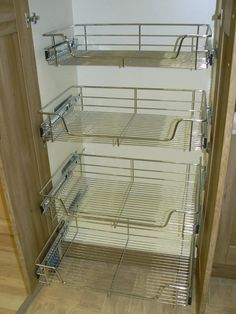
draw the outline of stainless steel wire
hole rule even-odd
[[[73,50],[74,57],[67,49],[57,56],[57,62],[54,56],[47,60],[50,65],[55,65],[57,64],[66,66],[71,65],[88,65],[95,66],[93,65],[107,66],[130,67],[153,67],[168,68],[187,69],[191,70],[196,68],[197,69],[206,69],[208,65],[207,62],[207,52],[198,52],[197,59],[195,52],[180,52],[178,58],[175,58],[176,52],[163,52],[157,51],[153,52],[145,51],[140,52],[120,50],[118,51],[93,51],[86,52],[79,50]]]
[[[173,241],[167,240],[164,245],[170,248],[174,248],[174,254],[167,254],[163,248],[163,242],[155,233],[138,235],[131,227],[121,227],[106,229],[92,225],[88,227],[84,227],[79,224],[69,224],[69,225],[57,247],[60,256],[57,261],[57,265],[48,270],[49,264],[37,263],[40,281],[44,283],[59,282],[78,288],[87,288],[107,292],[109,295],[113,293],[141,298],[154,299],[160,302],[176,305],[187,305],[191,286],[191,280],[190,275],[192,266],[191,261],[191,244],[193,237]],[[177,275],[181,272],[181,276]]]
[[[204,91],[190,90],[153,89],[132,87],[128,88],[120,87],[82,86],[74,86],[69,88],[55,99],[43,108],[41,112],[47,118],[42,125],[47,124],[50,129],[50,136],[48,130],[46,140],[61,141],[70,141],[90,143],[107,143],[115,145],[125,145],[148,146],[179,149],[186,151],[201,150],[203,146],[203,139],[207,137],[207,112],[206,95]],[[76,99],[69,110],[64,110],[63,116],[54,111],[62,101],[64,96],[66,100],[69,95],[74,95]],[[52,123],[53,117],[58,117],[53,119],[57,123]]]
[[[82,111],[84,112],[75,112],[67,117],[66,122],[69,132],[66,131],[63,124],[58,124],[52,129],[54,141],[63,141],[93,143],[105,143],[117,145],[126,145],[147,146],[173,148],[184,150],[201,150],[202,146],[202,132],[200,123],[193,123],[193,129],[190,121],[182,121],[181,117],[153,115],[100,112]],[[171,136],[176,125],[177,128],[173,140]]]
[[[203,69],[208,67],[208,53],[209,39],[212,35],[209,25],[201,24],[121,24],[112,23],[108,24],[77,24],[64,29],[52,31],[43,35],[52,38],[52,46],[46,49],[47,54],[46,58],[49,64],[59,65],[112,65],[123,66],[168,67],[194,69]]]
[[[52,196],[50,191],[46,192],[48,183],[41,193],[50,203],[48,214],[53,217],[76,217],[88,221],[94,220],[115,226],[122,224],[126,225],[128,219],[130,225],[136,228],[158,230],[160,237],[169,237],[174,238],[183,234],[192,234],[196,226],[196,217],[199,213],[198,202],[200,195],[199,182],[201,174],[201,165],[183,164],[153,161],[146,160],[141,167],[138,160],[132,159],[115,158],[115,164],[112,157],[80,154],[80,159],[75,166],[63,180],[63,184],[59,184],[59,188],[56,193]],[[57,177],[52,177],[51,182],[58,182]]]
[[[195,188],[194,184],[189,183],[188,192],[186,196],[186,188],[185,184],[179,184],[175,186],[166,186],[163,184],[133,183],[95,178],[80,178],[75,176],[70,178],[64,187],[56,196],[54,204],[56,211],[59,215],[66,215],[77,216],[89,219],[97,219],[109,222],[115,224],[125,222],[128,218],[130,223],[138,226],[158,228],[166,228],[172,233],[179,232],[178,227],[181,228],[183,221],[184,214],[185,212],[185,232],[192,232],[194,225],[194,218],[196,213],[195,204]]]

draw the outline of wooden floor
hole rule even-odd
[[[6,251],[3,253],[1,250],[0,259],[0,314],[11,314],[16,313],[16,311],[25,299],[27,294],[24,285],[22,281],[21,273],[19,271],[17,263],[14,252]]]
[[[16,313],[16,311],[25,299],[27,295],[22,275],[20,269],[18,261],[16,256],[16,252],[15,245],[13,239],[13,235],[11,230],[9,218],[4,210],[3,201],[1,198],[1,192],[0,195],[0,314],[9,314]]]
[[[44,286],[32,302],[28,309],[21,313],[34,314],[106,314],[174,314],[194,314],[194,305],[182,309],[174,307],[162,305],[158,305],[154,302],[128,298],[119,296],[114,296],[107,297],[106,294],[88,291],[81,291],[60,285],[54,284],[54,286]],[[209,293],[209,298],[206,311],[206,314],[236,314],[236,280],[225,279],[221,278],[212,278]]]

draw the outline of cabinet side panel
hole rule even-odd
[[[223,201],[218,239],[216,247],[214,262],[217,264],[229,264],[227,257],[230,250],[230,246],[236,246],[236,185],[236,169],[235,165],[236,149],[236,137],[234,134],[232,137],[230,155],[228,165],[227,175],[225,184],[224,197]],[[236,268],[236,259],[233,264],[234,264]]]
[[[211,275],[214,257],[214,253],[217,239],[224,189],[230,147],[232,127],[236,93],[235,89],[236,71],[236,44],[234,39],[235,31],[235,20],[233,16],[235,13],[235,3],[229,15],[224,15],[221,31],[220,50],[218,55],[217,72],[216,78],[219,78],[216,84],[214,104],[214,118],[212,136],[212,146],[210,150],[209,175],[207,182],[207,189],[204,207],[205,211],[203,220],[199,246],[199,260],[197,290],[197,299],[198,313],[204,313],[204,310],[207,298],[210,277]],[[230,32],[226,31],[224,27],[224,21],[231,18],[231,23]],[[225,8],[232,1],[223,1],[223,8]]]

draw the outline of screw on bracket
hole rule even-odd
[[[40,17],[38,14],[37,16],[35,12],[33,12],[32,15],[27,15],[29,14],[25,13],[25,17],[27,28],[30,28],[31,24],[31,23],[36,24],[37,24],[37,23],[40,18]]]
[[[208,65],[212,66],[214,63],[215,58],[216,60],[217,54],[217,50],[218,49],[214,48],[210,50],[207,57],[207,61]]]
[[[223,14],[223,12],[224,14],[223,9],[221,9],[220,12],[216,12],[212,17],[212,20],[216,22],[219,22],[220,24],[220,28],[222,26]]]

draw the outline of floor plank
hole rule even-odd
[[[20,269],[19,263],[17,259],[16,250],[14,241],[10,226],[10,222],[6,213],[4,209],[3,204],[0,197],[0,314],[9,314],[16,313],[17,309],[19,308],[26,298],[27,294],[22,275]]]
[[[93,291],[69,288],[60,284],[52,284],[54,285],[44,287],[40,290],[38,295],[28,309],[27,314],[82,314],[174,314],[195,314],[194,310],[195,306],[180,307],[158,304],[157,302],[124,297],[116,295],[111,295],[109,298],[106,293],[98,293]],[[236,314],[236,280],[217,278],[212,278],[209,293],[209,299],[206,310],[206,314]]]

